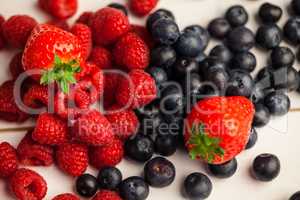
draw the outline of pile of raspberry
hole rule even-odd
[[[52,96],[47,87],[30,78],[26,79],[21,86],[21,98],[26,108],[41,109],[40,113],[29,114],[16,103],[13,91],[18,78],[24,71],[22,63],[22,56],[24,48],[33,28],[39,23],[33,17],[26,15],[14,15],[6,20],[0,15],[0,49],[14,49],[18,50],[8,66],[12,78],[4,82],[0,87],[0,118],[7,121],[20,123],[30,118],[36,120],[36,125],[25,136],[18,145],[16,149],[7,142],[0,142],[0,177],[6,181],[11,193],[15,198],[23,200],[36,200],[43,199],[47,193],[47,184],[42,176],[27,167],[56,165],[66,174],[75,177],[82,175],[90,165],[98,169],[109,166],[116,166],[123,158],[124,151],[123,147],[124,141],[137,132],[139,124],[138,118],[133,110],[144,106],[151,102],[156,96],[156,88],[154,79],[144,71],[149,66],[150,49],[152,40],[146,29],[141,26],[130,24],[126,10],[118,8],[114,5],[102,8],[95,12],[84,12],[71,28],[66,20],[76,13],[79,3],[75,0],[38,0],[38,4],[41,9],[52,16],[52,20],[45,23],[56,26],[77,36],[81,42],[83,53],[86,59],[86,63],[76,77],[77,82],[70,92],[77,107],[85,112],[79,112],[65,103],[69,96],[59,91]],[[157,0],[148,1],[130,0],[129,5],[132,12],[139,16],[145,16],[156,6]],[[99,191],[93,199],[96,200],[121,199],[117,193],[108,191]],[[54,200],[73,200],[80,199],[76,195],[65,193],[52,198]],[[107,69],[117,69],[128,74],[129,80],[117,74],[103,73]],[[108,114],[92,108],[94,104],[101,101]],[[52,102],[54,106],[54,112],[50,112],[47,107]],[[89,90],[91,85],[97,90]],[[73,117],[72,121],[68,117],[71,113]],[[128,108],[119,110],[125,106]]]

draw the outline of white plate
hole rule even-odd
[[[300,113],[291,113],[287,116],[282,118],[274,119],[267,127],[258,130],[259,134],[259,139],[257,144],[254,149],[245,152],[238,156],[238,161],[239,165],[237,173],[231,178],[227,180],[222,180],[211,177],[214,186],[213,191],[209,199],[214,200],[219,200],[223,199],[230,200],[286,200],[296,191],[300,190],[300,176],[299,172],[300,166],[300,137],[298,124],[299,122]],[[243,4],[251,14],[251,18],[248,26],[255,31],[257,27],[257,23],[254,18],[259,6],[265,1],[229,0],[161,0],[158,6],[169,9],[173,11],[181,28],[193,24],[200,24],[206,26],[211,19],[222,15],[229,6],[235,4]],[[149,200],[180,200],[184,198],[180,194],[180,188],[185,177],[192,172],[206,172],[203,165],[199,162],[190,160],[183,152],[179,152],[170,159],[177,167],[177,176],[175,182],[169,187],[162,189],[151,189]],[[253,160],[258,154],[267,152],[276,154],[281,159],[282,169],[280,175],[275,181],[268,183],[263,183],[253,180],[249,175],[249,169]],[[50,199],[57,194],[67,192],[73,192],[74,179],[66,176],[62,173],[54,166],[46,168],[34,168],[48,181],[48,193],[46,199]],[[33,16],[41,22],[47,21],[47,16],[40,11],[36,6],[36,0],[1,0],[0,13],[8,17],[14,14],[28,14]],[[111,0],[80,0],[80,9],[78,13],[88,10],[95,10],[112,2]],[[123,173],[124,177],[141,174],[143,166],[127,161],[123,161],[119,166]],[[0,52],[0,63],[1,67],[0,80],[4,81],[8,79],[7,75],[8,63],[13,54],[10,52]],[[7,133],[0,136],[0,141],[8,141],[16,146],[24,134],[20,133]],[[5,182],[0,180],[0,200],[6,200],[14,199],[8,194]],[[253,49],[259,61],[258,67],[263,67],[266,63],[268,53]],[[278,4],[285,9],[284,16],[280,22],[281,27],[287,19],[287,15],[286,8],[290,0],[272,0],[271,2]],[[297,94],[291,94],[293,107],[300,107],[300,96]],[[17,124],[9,124],[1,121],[0,128],[15,127]],[[132,17],[132,22],[141,23],[145,22]],[[95,170],[89,168],[88,172],[96,174]],[[116,0],[113,2],[125,2],[120,0]],[[299,69],[297,63],[294,68]]]

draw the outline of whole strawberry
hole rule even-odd
[[[113,53],[115,60],[116,63],[121,66],[126,68],[127,70],[140,69],[145,69],[149,64],[150,56],[150,52],[148,47],[146,44],[137,34],[133,33],[128,33],[119,40],[114,48]]]
[[[34,108],[47,107],[48,105],[49,96],[48,93],[48,87],[37,84],[35,84],[31,86],[25,94],[23,100],[25,105],[30,108]]]
[[[144,16],[150,13],[156,6],[158,2],[158,0],[130,0],[130,8],[133,13],[140,16]]]
[[[95,147],[91,147],[89,155],[90,160],[90,164],[98,169],[109,166],[115,166],[121,162],[124,156],[124,152],[123,143],[122,141],[116,138],[109,141],[111,142],[104,146]]]
[[[18,161],[16,151],[13,146],[6,142],[2,142],[1,144],[0,142],[0,176],[1,178],[5,178],[10,176],[17,170],[18,166]]]
[[[69,1],[61,0],[39,0],[39,6],[45,11],[50,14],[55,18],[62,19],[66,19],[74,15],[76,12],[78,8],[78,1],[76,0],[67,0]]]
[[[82,54],[83,58],[87,59],[91,51],[92,47],[92,34],[90,29],[87,25],[83,24],[76,23],[71,29],[71,33],[78,37],[80,44],[81,42]]]
[[[53,114],[47,113],[43,113],[39,115],[39,116],[36,123],[35,128],[32,134],[32,138],[37,142],[41,144],[48,145],[59,145],[64,143],[68,141],[68,131],[67,122],[61,119],[57,116]]]
[[[120,196],[114,191],[104,190],[100,190],[93,198],[92,200],[122,200]]]
[[[117,41],[120,37],[128,32],[130,28],[130,24],[129,23],[128,18],[123,12],[118,10],[118,9],[107,7],[99,10],[94,14],[91,20],[90,26],[92,30],[94,42],[98,45],[108,45],[112,44]]]
[[[234,96],[236,97],[214,97],[198,102],[187,117],[187,124],[185,132],[185,143],[192,159],[200,159],[211,164],[222,164],[236,157],[240,152],[244,150],[249,138],[250,130],[254,114],[254,107],[251,101],[244,97]]]
[[[79,197],[75,196],[74,194],[68,193],[63,193],[65,194],[61,194],[56,196],[51,200],[80,200]]]
[[[116,92],[116,97],[117,103],[125,108],[129,108],[134,109],[145,106],[155,99],[157,94],[157,90],[154,79],[147,73],[141,70],[132,70],[128,75],[128,77],[122,77],[121,82],[120,80],[119,86]]]
[[[96,64],[99,68],[104,69],[108,69],[112,68],[112,56],[111,52],[106,49],[103,47],[94,47],[92,51],[89,58],[89,61]]]
[[[56,160],[59,167],[62,170],[66,173],[72,176],[79,176],[85,172],[88,166],[88,149],[85,145],[77,143],[66,143],[59,146],[56,152]]]
[[[87,12],[83,12],[76,21],[76,23],[79,23],[84,24],[90,26],[90,23],[92,18],[94,14],[94,13],[90,11],[85,11]]]
[[[37,24],[36,20],[29,16],[25,15],[15,15],[11,17],[8,20],[2,24],[2,31],[6,42],[11,46],[15,48],[24,48],[25,44],[31,33],[31,32]]]
[[[23,66],[22,63],[22,58],[23,52],[18,52],[20,53],[15,54],[10,62],[9,67],[10,72],[12,76],[12,77],[14,80],[18,78],[20,74],[24,72]]]
[[[43,177],[37,173],[29,169],[21,168],[16,171],[10,179],[9,184],[10,188],[16,199],[23,200],[40,200],[44,198],[47,192],[47,184]]]

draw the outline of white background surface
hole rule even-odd
[[[291,113],[286,117],[275,119],[265,128],[258,130],[259,138],[257,145],[252,150],[242,153],[238,158],[239,167],[237,172],[232,178],[225,180],[211,178],[214,188],[209,200],[216,200],[287,200],[295,191],[300,190],[300,142],[299,121],[300,113]],[[211,19],[222,15],[229,6],[237,3],[245,6],[251,15],[250,21],[247,26],[255,31],[257,27],[257,23],[254,18],[259,6],[265,1],[237,0],[160,0],[159,7],[167,8],[173,11],[181,28],[183,28],[187,25],[198,24],[206,26]],[[191,161],[183,152],[179,152],[170,158],[176,166],[177,170],[177,176],[175,181],[170,187],[162,189],[152,189],[148,200],[181,200],[184,198],[180,194],[180,188],[185,177],[192,172],[206,172],[203,165],[197,161]],[[281,161],[282,169],[279,177],[274,181],[270,183],[263,183],[253,180],[248,173],[253,160],[258,154],[267,152],[276,154]],[[72,192],[75,180],[66,176],[62,173],[54,166],[46,168],[33,168],[43,175],[48,183],[48,193],[46,199],[50,199],[57,194],[67,192]],[[36,7],[36,0],[1,0],[0,13],[4,15],[6,18],[14,14],[28,14],[33,16],[41,22],[48,20],[46,16]],[[80,0],[80,10],[75,18],[83,11],[90,10],[96,10],[113,1],[110,0]],[[143,166],[138,164],[127,161],[123,161],[119,166],[122,171],[125,178],[129,176],[141,174]],[[8,63],[13,54],[9,52],[0,51],[0,81],[8,80]],[[0,141],[8,141],[17,146],[24,133],[1,133],[0,137]],[[287,13],[286,8],[290,0],[270,0],[270,2],[275,3],[284,8],[284,16],[280,22],[281,27],[287,19]],[[8,194],[6,185],[4,181],[0,179],[0,200],[7,200],[14,199]],[[266,63],[267,53],[254,49],[253,51],[259,60],[258,67],[263,67]],[[296,94],[291,94],[293,107],[300,106],[300,95]],[[16,124],[8,124],[4,122],[0,122],[0,128],[16,127]],[[140,23],[144,23],[139,19],[132,19],[133,22]],[[88,171],[96,175],[96,171],[89,169]],[[116,0],[113,2],[125,2],[121,0]],[[299,69],[298,62],[294,67]]]

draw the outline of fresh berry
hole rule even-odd
[[[274,70],[270,67],[269,66],[262,68],[257,74],[257,75],[255,79],[256,84],[260,86],[263,89],[269,89],[273,88],[274,83],[273,85]]]
[[[272,92],[266,96],[264,100],[265,107],[266,106],[269,110],[271,115],[280,116],[287,114],[289,110],[291,105],[290,100],[288,96],[281,92]]]
[[[79,176],[76,181],[76,190],[78,194],[84,197],[93,197],[96,193],[98,189],[97,178],[89,174],[84,174],[80,176]]]
[[[218,39],[224,39],[229,32],[230,32],[231,28],[230,24],[229,23],[226,19],[222,18],[216,18],[210,22],[208,26],[208,30],[211,36]]]
[[[52,20],[47,22],[46,24],[52,25],[57,27],[66,31],[70,31],[70,27],[67,21],[66,20],[56,19],[52,19]]]
[[[210,40],[210,36],[208,31],[203,27],[199,25],[191,25],[187,27],[184,30],[184,32],[191,32],[196,35],[200,37],[202,42],[204,50],[208,45]]]
[[[279,46],[282,40],[282,32],[280,28],[275,24],[270,24],[272,25],[264,25],[258,28],[256,35],[256,40],[257,44],[261,46],[261,47],[269,50]]]
[[[266,94],[266,92],[265,92],[263,87],[260,83],[256,83],[253,89],[252,93],[250,97],[250,100],[255,104],[261,102],[264,98]]]
[[[111,52],[106,49],[102,47],[96,47],[94,48],[93,48],[89,58],[89,61],[96,64],[99,68],[104,69],[110,69],[112,66],[112,56]]]
[[[234,58],[231,60],[230,67],[233,69],[237,69],[244,70],[248,72],[253,72],[255,70],[257,63],[257,62],[256,58],[254,54],[250,52],[240,52],[242,53],[238,53],[232,57]]]
[[[292,67],[281,67],[273,72],[273,87],[278,90],[283,89],[283,90],[294,91],[298,89],[299,88],[300,78],[298,73],[297,70]]]
[[[212,175],[213,175],[219,178],[228,178],[234,175],[237,169],[237,161],[234,157],[233,159],[222,164],[214,165],[215,164],[210,164],[208,165],[208,169]]]
[[[116,103],[116,94],[113,92],[110,91],[116,91],[119,85],[119,81],[122,75],[118,73],[107,73],[106,72],[105,77],[104,93],[103,98],[104,108],[108,108]]]
[[[208,57],[205,52],[201,52],[195,57],[194,58],[198,63],[200,63],[206,59]]]
[[[184,108],[185,104],[184,103],[184,95],[180,87],[180,85],[169,85],[162,90],[161,97],[162,101],[160,102],[161,108],[162,109],[168,112],[173,113],[181,112]]]
[[[107,190],[101,190],[91,199],[94,200],[122,200],[120,196],[116,192]]]
[[[212,57],[216,58],[217,59],[221,62],[228,64],[231,60],[233,56],[232,52],[225,46],[223,45],[218,45],[214,47],[210,52],[209,56]]]
[[[295,46],[299,44],[300,42],[300,18],[298,17],[292,17],[294,18],[290,18],[286,23],[283,28],[283,33],[286,39],[288,40],[290,44]]]
[[[88,149],[85,145],[77,143],[65,143],[61,145],[57,148],[56,155],[56,160],[59,167],[62,170],[66,173],[72,176],[79,176],[83,174],[86,170],[88,165]]]
[[[81,24],[76,24],[71,28],[70,32],[77,36],[81,45],[82,51],[82,57],[87,59],[91,51],[92,47],[92,34],[90,29],[87,25]]]
[[[150,13],[156,6],[158,2],[158,0],[130,0],[129,6],[130,6],[131,11],[135,14],[139,16],[144,16]]]
[[[22,58],[23,52],[21,52],[16,54],[15,54],[10,62],[9,67],[9,69],[13,79],[17,79],[21,73],[25,72],[24,71],[22,63]]]
[[[299,191],[295,193],[288,199],[291,200],[299,200],[300,198],[300,191]]]
[[[120,10],[121,11],[127,16],[128,14],[127,8],[123,5],[118,3],[112,3],[107,6],[113,8]]]
[[[175,43],[177,43],[176,42],[180,36],[180,33],[178,25],[177,26],[176,22],[169,18],[163,18],[156,20],[152,25],[152,26],[150,30],[153,38],[153,39],[161,44],[166,45],[171,45]]]
[[[69,193],[66,193],[62,194],[56,196],[51,200],[80,200],[78,197],[73,194]]]
[[[146,25],[147,29],[150,31],[152,26],[154,22],[160,19],[164,18],[168,18],[175,21],[175,18],[172,12],[168,10],[164,9],[159,9],[157,10],[151,14],[149,16],[147,20]]]
[[[253,161],[252,172],[253,176],[258,180],[265,182],[268,182],[273,180],[274,179],[279,175],[281,166],[280,165],[280,161],[277,156],[270,154],[261,154],[255,158],[254,163]]]
[[[228,87],[226,93],[229,96],[241,96],[250,97],[252,93],[254,86],[254,82],[251,76],[248,72],[246,72],[239,70],[241,71],[234,71],[232,72],[228,81]]]
[[[37,84],[34,85],[33,84],[25,94],[23,100],[25,105],[29,108],[33,108],[48,107],[48,103],[50,96],[49,98],[48,91],[48,87]],[[35,113],[29,112],[32,114],[38,114],[40,113]]]
[[[151,50],[151,64],[156,67],[161,67],[167,69],[173,65],[176,61],[177,56],[176,55],[176,51],[171,46],[161,45],[162,46],[158,46]]]
[[[76,21],[76,23],[79,23],[84,24],[89,26],[92,18],[94,14],[94,13],[90,11],[85,11],[87,12],[83,12]]]
[[[291,49],[287,47],[277,47],[273,49],[270,58],[271,56],[271,60],[272,66],[273,68],[277,69],[281,67],[290,67],[294,64],[295,60],[295,55]]]
[[[24,48],[26,42],[29,37],[31,32],[37,24],[36,20],[29,16],[25,15],[14,15],[2,24],[2,32],[6,42],[11,46],[15,48]]]
[[[172,73],[174,78],[178,78],[179,79],[187,76],[188,74],[192,73],[196,72],[195,73],[199,72],[199,65],[195,59],[190,58],[186,58],[182,57],[183,58],[178,58],[175,63],[172,67],[172,72],[169,71],[171,70],[168,70],[168,74],[171,75],[170,72],[171,74]]]
[[[45,11],[50,14],[55,18],[61,19],[65,19],[69,18],[75,14],[78,8],[78,1],[76,0],[70,0],[66,1],[62,0],[44,0],[44,2],[42,6],[40,3],[41,8]]]
[[[242,52],[249,51],[255,44],[255,37],[253,32],[249,29],[245,27],[241,26],[241,27],[234,28],[233,30],[228,33],[227,40],[227,44],[230,49],[234,52]],[[239,37],[235,37],[238,35],[239,35]]]
[[[248,142],[246,146],[246,149],[250,149],[255,146],[256,142],[257,142],[258,136],[257,132],[255,128],[252,128],[251,131],[250,136]]]
[[[212,191],[212,183],[208,177],[204,174],[200,173],[193,173],[186,177],[186,178],[184,182],[184,191],[188,198],[195,199],[205,199],[209,197]]]
[[[1,144],[0,142],[0,176],[1,178],[5,178],[10,176],[17,170],[18,166],[18,160],[16,151],[13,146],[6,142],[2,142]]]
[[[150,33],[147,29],[147,28],[141,25],[131,24],[131,28],[130,32],[132,32],[136,34],[146,43],[150,50],[151,49],[155,46],[153,45],[155,45],[153,41],[152,37]]]
[[[299,0],[292,0],[291,5],[291,6],[293,10],[296,15],[300,15],[300,4]]]
[[[275,23],[279,21],[283,13],[282,9],[278,6],[270,3],[263,3],[259,9],[258,15],[259,15],[261,21],[266,24],[271,23]]]
[[[106,146],[92,147],[90,150],[89,156],[90,160],[90,164],[98,169],[105,167],[115,166],[121,162],[124,156],[124,152],[123,143],[120,139],[114,139],[109,141],[110,143],[106,144]]]
[[[177,148],[177,142],[176,137],[170,134],[166,135],[159,135],[155,140],[155,151],[158,153],[163,156],[170,156],[174,154],[176,152]]]
[[[116,190],[120,183],[121,183],[122,179],[122,174],[120,170],[114,167],[103,167],[99,172],[97,179],[99,186],[101,189]]]
[[[161,89],[163,84],[167,82],[165,81],[168,81],[168,76],[166,72],[163,68],[157,67],[151,67],[147,69],[147,71],[152,77],[155,81],[156,83],[157,89]]]
[[[26,199],[35,200],[43,199],[45,196],[47,192],[47,184],[43,177],[37,173],[31,170],[23,168],[19,169],[18,169],[10,179],[9,184],[11,190],[14,195],[17,199],[28,200]]]
[[[126,200],[146,200],[149,194],[149,187],[147,183],[140,177],[132,176],[134,177],[130,177],[123,181],[121,183],[119,187],[119,192],[121,197]]]
[[[149,66],[150,54],[149,49],[146,44],[137,34],[133,33],[128,33],[119,40],[115,46],[113,52],[114,57],[117,64],[124,67],[129,70],[138,69],[144,69]]]
[[[248,19],[249,17],[247,12],[243,6],[239,5],[235,5],[235,6],[230,7],[227,11],[225,15],[226,15],[226,19],[227,19],[231,26],[235,27],[237,26],[241,26],[245,25],[248,21]]]
[[[92,30],[94,41],[97,45],[107,45],[111,44],[115,42],[122,36],[127,33],[130,29],[130,25],[127,16],[121,11],[117,9],[113,8],[106,7],[101,9],[95,13],[91,20],[90,25]]]
[[[255,113],[253,121],[253,125],[256,127],[261,127],[265,126],[269,123],[270,119],[270,114],[269,109],[262,104],[263,103],[259,103],[255,105]]]
[[[175,45],[176,52],[182,56],[189,57],[195,57],[201,52],[204,50],[204,45],[200,37],[200,36],[195,34],[190,31],[186,31],[181,34]]]

